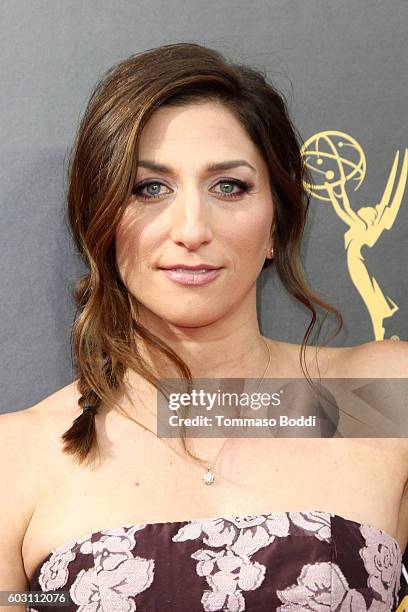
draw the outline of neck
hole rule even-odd
[[[189,326],[180,325],[178,320],[166,320],[140,305],[136,319],[147,329],[153,333],[169,346],[190,368],[193,378],[257,378],[263,374],[268,358],[268,350],[259,329],[256,306],[256,293],[254,288],[236,308],[231,309],[225,314],[210,322],[204,315],[189,313],[190,322]],[[138,350],[143,358],[159,377],[180,377],[179,373],[173,364],[156,349],[152,350],[142,339],[136,339]]]
[[[184,339],[178,342],[168,343],[185,362],[190,368],[193,379],[209,378],[214,379],[228,378],[261,379],[267,378],[274,369],[274,365],[277,361],[276,352],[273,348],[273,343],[269,342],[257,331],[256,335],[240,328],[236,334],[209,338],[205,341],[199,342],[190,338]],[[151,430],[155,430],[155,423],[157,408],[156,404],[157,400],[155,388],[138,374],[129,370],[126,375],[127,389],[127,399],[123,407],[132,414],[137,405],[137,418],[142,418],[144,422]],[[160,366],[160,357],[152,355],[143,344],[141,351],[144,358],[153,369],[159,379],[168,378],[179,378],[179,373],[172,370],[164,363]],[[231,390],[238,390],[233,386]],[[228,390],[228,385],[224,390]]]
[[[206,334],[195,331],[190,328],[178,329],[176,334],[158,336],[190,367],[193,378],[255,378],[262,375],[266,366],[269,354],[265,341],[258,328],[249,323],[234,330],[230,329]],[[139,341],[138,346],[140,352],[144,359],[160,377],[179,377],[179,373],[167,358],[163,357],[159,351],[153,350],[144,343]]]
[[[229,313],[228,320],[222,318],[210,324],[193,327],[183,327],[170,324],[162,319],[148,316],[138,317],[141,324],[168,345],[186,364],[190,369],[193,379],[208,378],[214,379],[229,378],[258,379],[271,376],[277,369],[282,356],[278,343],[265,340],[260,332],[256,312],[255,300],[252,309],[242,312]],[[136,405],[138,416],[146,417],[146,423],[149,428],[153,425],[156,412],[156,389],[138,373],[128,369],[126,374],[127,400],[123,399],[125,409],[131,413]],[[156,349],[152,350],[144,340],[136,339],[138,352],[159,379],[181,377],[177,368]],[[142,414],[144,410],[144,405],[147,413]]]

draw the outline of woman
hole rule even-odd
[[[76,298],[81,311],[72,330],[78,377],[74,382],[26,410],[2,416],[1,488],[8,501],[1,518],[0,586],[4,589],[69,592],[69,610],[392,610],[397,599],[401,570],[401,554],[408,540],[407,445],[404,439],[236,438],[161,439],[157,434],[157,391],[163,378],[256,378],[315,377],[406,377],[407,343],[373,342],[346,348],[320,347],[310,358],[305,346],[316,321],[316,304],[342,319],[338,312],[311,292],[302,276],[299,252],[309,203],[303,188],[304,170],[298,138],[281,95],[256,70],[227,62],[218,52],[197,44],[180,43],[163,46],[131,57],[112,68],[94,90],[79,129],[70,164],[68,210],[73,239],[91,270],[76,285]],[[311,312],[312,319],[300,346],[261,336],[256,309],[256,281],[262,269],[273,264],[285,288]],[[31,610],[42,609],[33,601]]]

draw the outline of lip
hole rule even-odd
[[[198,264],[193,266],[181,263],[177,264],[174,264],[170,266],[164,266],[159,269],[164,269],[168,270],[180,268],[192,270],[207,269],[220,269],[220,267],[205,263]]]
[[[161,268],[162,272],[171,280],[179,284],[186,286],[200,286],[205,285],[213,281],[220,275],[222,268],[217,268],[211,269],[207,272],[203,273],[194,273],[194,269],[190,268],[191,272],[183,271],[177,271],[173,269],[167,269]]]

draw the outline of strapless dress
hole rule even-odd
[[[401,586],[402,552],[396,539],[380,529],[326,511],[298,511],[246,516],[223,516],[183,521],[129,524],[90,533],[54,548],[36,568],[29,580],[29,591],[66,591],[69,605],[42,605],[36,599],[25,608],[29,612],[75,612],[185,612],[219,611],[280,612],[306,611],[321,612],[394,612],[398,603]]]

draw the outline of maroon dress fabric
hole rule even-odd
[[[69,591],[69,606],[27,606],[28,611],[130,612],[134,610],[149,612],[196,612],[225,610],[229,611],[272,612],[312,611],[317,612],[393,612],[396,608],[400,586],[402,555],[398,542],[383,530],[324,511],[302,511],[246,516],[226,516],[175,522],[132,524],[91,533],[55,548],[38,566],[31,577],[30,591]]]

